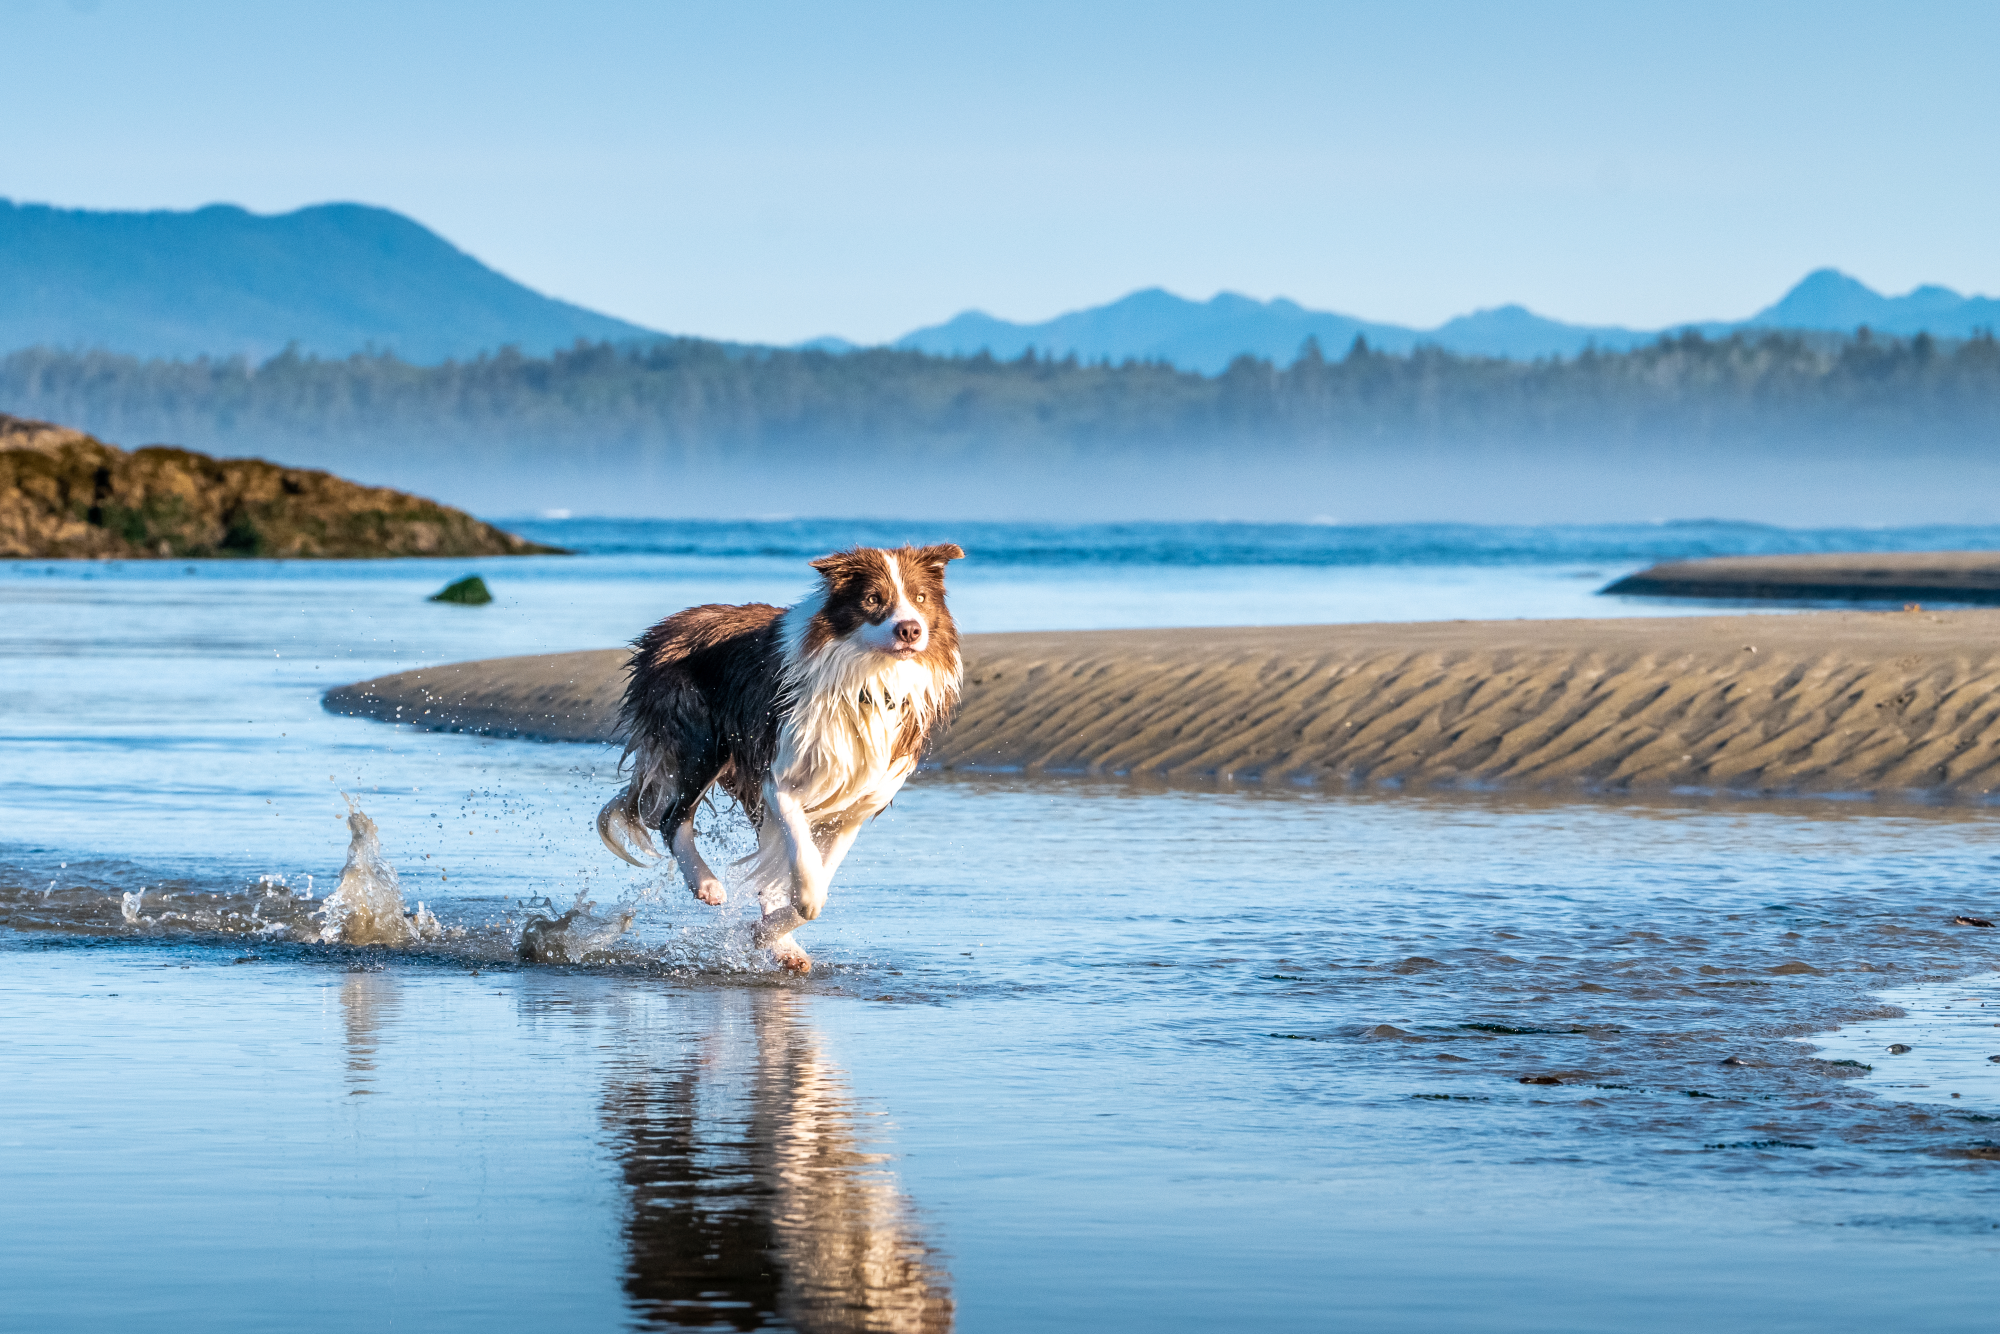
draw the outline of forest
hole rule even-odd
[[[1567,462],[1599,470],[1666,452],[1691,460],[1860,460],[1878,466],[1912,455],[1987,462],[2000,435],[2000,347],[1989,332],[1951,342],[1871,336],[1865,328],[1850,336],[1777,333],[1710,339],[1689,331],[1634,350],[1527,362],[1455,355],[1432,347],[1388,355],[1358,341],[1331,357],[1309,342],[1290,367],[1245,357],[1213,377],[1154,363],[1103,364],[867,350],[838,354],[677,339],[585,344],[542,359],[512,351],[425,367],[380,354],[321,360],[288,352],[268,360],[144,360],[101,352],[30,349],[0,358],[0,411],[73,425],[127,446],[159,442],[331,468],[501,512],[520,512],[545,492],[584,512],[684,512],[753,465],[767,484],[794,489],[771,504],[794,512],[850,470],[887,459],[915,461],[990,485],[1118,485],[1131,495],[1122,513],[1200,512],[1201,487],[1170,503],[1162,472],[1228,479],[1232,460],[1257,469],[1263,490],[1289,475],[1323,489],[1366,474],[1407,493],[1385,467],[1510,476]],[[1042,500],[1007,512],[1059,512]]]
[[[1043,359],[948,358],[879,349],[840,354],[741,347],[692,339],[586,344],[540,359],[510,351],[425,367],[374,354],[327,361],[287,352],[255,366],[242,360],[140,360],[106,353],[29,349],[0,358],[0,409],[135,442],[140,435],[212,445],[225,438],[375,437],[653,444],[686,449],[853,441],[1065,447],[1244,440],[1326,443],[1368,438],[1534,437],[1794,432],[1807,427],[1844,436],[1907,425],[1984,434],[2000,422],[2000,347],[1990,333],[1954,343],[1871,337],[1865,329],[1849,339],[1784,333],[1710,341],[1691,331],[1636,350],[1527,362],[1460,356],[1424,347],[1404,356],[1371,351],[1362,340],[1333,359],[1309,342],[1288,369],[1245,356],[1212,378],[1158,364],[1090,365]]]

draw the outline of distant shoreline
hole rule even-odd
[[[1618,580],[1601,591],[1607,594],[1664,597],[1813,601],[1938,602],[1987,605],[2000,604],[2000,551],[1951,552],[1822,553],[1787,555],[1717,557],[1660,564]]]
[[[1042,632],[968,636],[965,705],[928,764],[966,772],[1093,775],[1382,788],[1461,788],[1610,793],[1712,792],[1767,796],[1833,794],[1986,802],[2000,785],[2000,610],[1945,612],[1847,612],[1626,620],[1464,622],[1252,628]],[[443,664],[329,690],[328,710],[424,728],[575,742],[612,741],[626,649]]]

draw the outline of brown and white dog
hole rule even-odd
[[[649,831],[660,830],[692,892],[705,903],[722,904],[726,890],[697,850],[692,816],[713,784],[736,799],[758,830],[758,851],[742,860],[764,912],[752,938],[788,969],[810,971],[810,957],[790,938],[797,926],[820,915],[834,873],[866,820],[883,811],[915,768],[927,737],[956,707],[962,674],[957,632],[943,596],[946,564],[965,555],[955,544],[893,549],[855,548],[812,561],[821,582],[789,610],[765,604],[698,606],[667,617],[636,640],[620,717],[632,779],[597,817],[599,835],[615,855],[644,867],[635,851],[657,854]]]

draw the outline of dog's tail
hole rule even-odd
[[[602,841],[613,854],[634,866],[646,868],[662,856],[653,842],[651,832],[638,816],[636,781],[601,808],[596,820],[596,827]],[[634,852],[642,852],[651,860],[643,860]]]

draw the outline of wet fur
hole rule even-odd
[[[642,866],[633,849],[653,850],[651,832],[659,830],[693,882],[707,869],[693,849],[692,813],[713,786],[734,797],[759,830],[759,851],[747,859],[765,908],[763,939],[788,943],[790,928],[817,915],[829,879],[862,821],[883,810],[917,763],[927,739],[956,707],[962,670],[957,633],[944,599],[944,565],[964,553],[948,545],[923,548],[853,549],[812,562],[821,579],[811,594],[789,610],[763,604],[698,606],[668,617],[636,641],[620,718],[631,780],[597,817],[600,835],[615,854]],[[922,621],[922,646],[893,654],[896,627]],[[810,966],[791,945],[791,966]]]
[[[711,784],[719,780],[756,823],[762,818],[761,781],[776,755],[783,654],[777,631],[784,609],[764,604],[698,606],[667,617],[636,641],[621,712],[621,732],[627,739],[625,760],[632,772],[621,811],[641,828],[669,833],[687,820]]]

